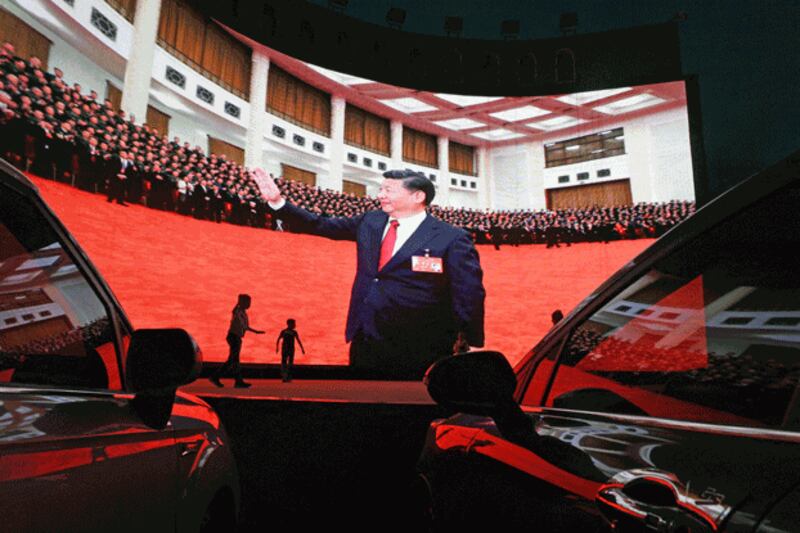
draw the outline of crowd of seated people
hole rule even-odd
[[[205,154],[202,148],[162,134],[147,124],[138,124],[122,110],[115,110],[110,100],[99,101],[95,90],[84,94],[79,84],[68,85],[58,67],[51,73],[44,70],[39,58],[21,59],[15,55],[13,45],[4,42],[0,54],[0,154],[22,169],[43,177],[65,182],[87,191],[106,194],[109,202],[137,203],[202,219],[263,227],[277,225],[249,172],[242,166],[222,156]],[[579,209],[496,211],[434,206],[430,210],[434,216],[469,231],[477,243],[510,244],[547,243],[548,247],[583,241],[596,241],[659,236],[694,212],[695,202],[674,201],[667,203]],[[317,188],[303,183],[277,178],[278,185],[290,201],[322,216],[353,216],[379,207],[377,199]]]

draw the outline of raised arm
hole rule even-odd
[[[280,190],[271,177],[262,168],[257,168],[251,171],[251,175],[261,190],[262,195],[270,207],[278,216],[282,216],[291,221],[300,222],[302,231],[316,234],[333,239],[355,239],[358,226],[363,216],[351,217],[324,217],[308,211],[286,201],[281,194]]]

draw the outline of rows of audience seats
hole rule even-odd
[[[78,83],[68,84],[59,68],[48,73],[36,56],[26,60],[16,56],[13,45],[5,42],[0,50],[0,154],[22,169],[43,177],[58,180],[91,192],[106,194],[109,200],[125,205],[135,203],[213,221],[292,230],[271,217],[269,208],[260,196],[258,187],[245,168],[222,155],[208,154],[201,148],[168,136],[114,108],[110,100],[100,101],[95,91],[84,92]],[[694,212],[696,204],[685,201],[672,201],[667,203],[644,203],[628,206],[575,209],[496,211],[434,206],[430,209],[433,215],[470,232],[476,242],[514,245],[546,242],[550,247],[582,241],[596,241],[659,236]],[[303,183],[277,178],[276,182],[289,200],[311,211],[326,216],[354,216],[380,207],[376,199],[313,187]]]

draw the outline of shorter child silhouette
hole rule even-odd
[[[296,324],[295,320],[291,318],[287,320],[287,327],[280,332],[276,341],[276,354],[282,341],[281,354],[281,374],[283,383],[291,381],[291,376],[292,368],[295,352],[295,348],[294,344],[296,339],[304,355],[305,351],[296,328]]]

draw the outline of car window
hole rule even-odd
[[[112,324],[104,305],[62,245],[53,229],[34,203],[0,184],[0,383],[14,383],[77,387],[121,389],[121,382]]]
[[[659,262],[574,330],[560,353],[558,368],[546,401],[547,406],[729,424],[781,427],[796,389],[800,372],[800,231],[796,211],[800,203],[799,188],[796,183],[760,201],[708,231]]]

